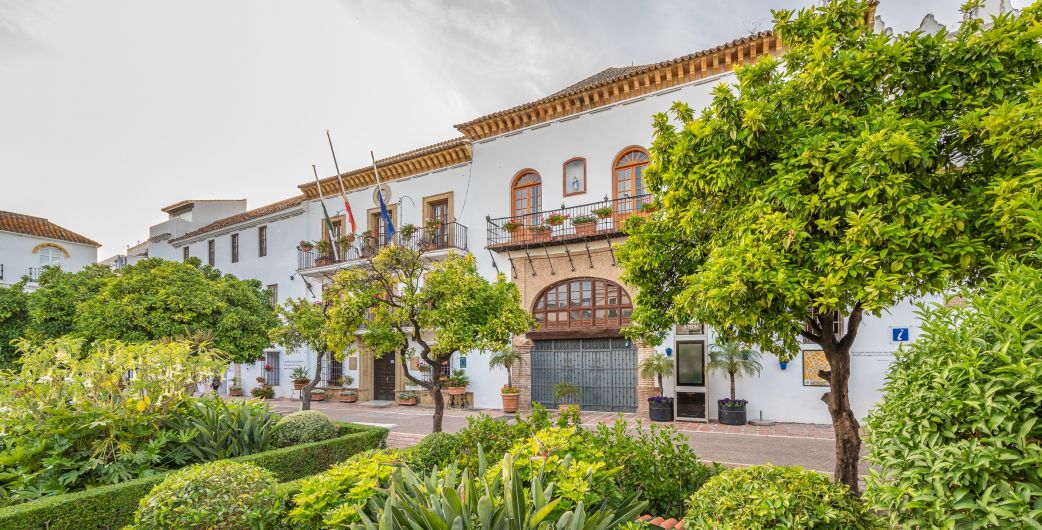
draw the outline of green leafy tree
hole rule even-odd
[[[423,251],[406,246],[390,245],[358,267],[337,272],[328,291],[330,326],[327,336],[337,352],[355,346],[359,332],[362,345],[376,357],[399,354],[406,360],[415,356],[428,365],[434,373],[456,353],[501,351],[510,348],[512,335],[527,332],[534,324],[532,317],[522,306],[519,290],[501,275],[491,283],[479,273],[473,255],[451,255],[439,261],[430,260]],[[407,379],[429,391],[435,403],[433,431],[441,432],[444,407],[441,378],[433,377],[428,380],[411,371],[407,363],[402,363],[402,372]]]
[[[0,369],[10,367],[17,355],[17,350],[12,341],[25,335],[29,322],[29,311],[28,304],[29,296],[24,289],[24,283],[19,282],[10,286],[0,288]]]
[[[267,293],[258,280],[241,280],[211,267],[201,267],[197,259],[185,263],[155,259],[147,259],[119,270],[102,282],[94,295],[76,305],[73,329],[76,334],[91,340],[113,339],[130,342],[139,342],[195,336],[212,336],[212,346],[229,355],[234,362],[247,362],[255,360],[259,352],[270,345],[267,332],[278,323]],[[91,274],[90,268],[74,275]]]
[[[44,339],[54,339],[70,334],[80,334],[76,322],[79,306],[98,294],[105,285],[114,278],[115,274],[110,267],[95,264],[75,272],[68,272],[56,267],[45,267],[38,280],[38,289],[31,293],[29,300],[29,308],[31,319],[29,330],[34,336]]]
[[[849,405],[850,352],[864,314],[877,315],[900,300],[945,290],[955,282],[975,282],[983,275],[984,257],[997,253],[1020,253],[1038,243],[1022,236],[1025,225],[1038,222],[1037,196],[1041,188],[1037,110],[1022,105],[1035,99],[1042,74],[1042,28],[1038,4],[984,23],[970,15],[956,33],[889,35],[871,32],[868,22],[872,9],[868,1],[838,0],[802,11],[775,11],[776,32],[786,47],[783,59],[767,58],[738,70],[738,86],[717,86],[711,103],[699,116],[684,102],[654,118],[653,163],[644,174],[658,211],[627,222],[628,239],[621,253],[626,281],[638,288],[631,335],[652,341],[671,325],[695,320],[714,325],[723,341],[738,341],[790,360],[799,350],[798,337],[821,346],[831,368],[820,374],[831,383],[823,397],[836,433],[837,460],[835,478],[856,491],[860,447],[859,423]],[[837,312],[846,319],[846,335],[835,334],[832,319]]]
[[[713,346],[709,355],[710,360],[707,366],[707,370],[723,372],[728,375],[730,383],[730,396],[732,400],[736,399],[736,387],[735,383],[736,377],[747,376],[752,377],[761,373],[762,367],[759,361],[761,354],[754,350],[747,348],[736,342],[724,342]]]
[[[315,354],[315,372],[310,381],[302,390],[301,410],[310,410],[312,391],[320,381],[323,360],[328,351],[338,351],[328,343],[329,331],[329,321],[327,317],[328,305],[322,302],[311,302],[302,298],[287,300],[285,304],[278,308],[279,324],[270,330],[269,337],[273,343],[281,344],[289,350],[297,350],[307,347]],[[342,360],[344,348],[340,348],[337,358]]]

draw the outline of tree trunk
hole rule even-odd
[[[323,354],[319,352],[316,356],[315,374],[311,381],[303,388],[300,411],[306,411],[311,409],[311,392],[318,384],[320,380]]]
[[[444,398],[441,392],[440,383],[435,383],[431,390],[431,394],[435,405],[435,410],[433,416],[433,423],[432,432],[442,432],[443,426],[444,406],[445,408]]]
[[[736,396],[735,373],[729,373],[730,379],[730,399],[735,401]]]
[[[821,345],[830,366],[830,370],[819,374],[830,381],[830,389],[821,398],[827,406],[831,416],[836,440],[836,465],[834,473],[834,481],[847,485],[854,494],[859,494],[858,468],[861,446],[860,425],[850,406],[849,399],[850,351],[861,320],[862,311],[858,305],[852,311],[848,321],[847,335],[837,341],[833,333],[831,313],[820,317],[822,330]]]

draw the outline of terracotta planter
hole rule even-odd
[[[597,222],[588,222],[575,224],[574,223],[575,233],[578,236],[585,236],[593,234],[596,230]]]
[[[529,235],[529,240],[534,242],[538,242],[545,241],[549,240],[551,235],[552,230],[538,230],[528,229],[527,231]]]
[[[308,382],[300,383],[294,382],[293,385],[293,389],[296,390],[301,390],[310,383]]]
[[[327,396],[327,394],[312,394],[311,396],[311,400],[314,401],[325,401]]]
[[[506,413],[514,413],[517,411],[519,403],[519,393],[501,393],[501,396],[503,404],[503,411]]]
[[[507,231],[509,235],[510,240],[519,242],[524,240],[526,236],[526,230],[522,227],[518,227],[513,230]]]
[[[397,404],[403,406],[413,406],[417,405],[417,398],[412,398],[408,399],[399,399],[397,400]]]
[[[456,396],[463,395],[466,393],[466,387],[447,387],[447,394]]]
[[[231,396],[235,397],[239,397],[243,396],[243,390],[240,388],[236,389],[229,389],[228,395]]]
[[[358,398],[357,394],[352,394],[348,395],[340,394],[338,397],[339,401],[345,403],[352,403],[357,402]]]

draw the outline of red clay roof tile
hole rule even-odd
[[[98,242],[59,226],[44,218],[0,210],[0,231],[4,231],[33,236],[48,239],[53,239],[99,247],[102,246]]]

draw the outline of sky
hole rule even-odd
[[[184,199],[247,199],[250,209],[298,194],[297,185],[312,179],[311,163],[323,177],[334,173],[324,130],[331,129],[342,171],[366,166],[370,148],[381,158],[459,136],[453,125],[547,95],[607,67],[656,62],[705,49],[772,26],[771,9],[805,6],[811,0],[661,0],[644,2],[613,0],[312,0],[308,1],[204,0],[0,0],[0,209],[40,216],[102,243],[98,259],[104,259],[147,237],[148,227],[165,219],[160,208]],[[914,30],[927,12],[950,27],[958,21],[960,0],[882,0],[876,12],[897,31]]]

